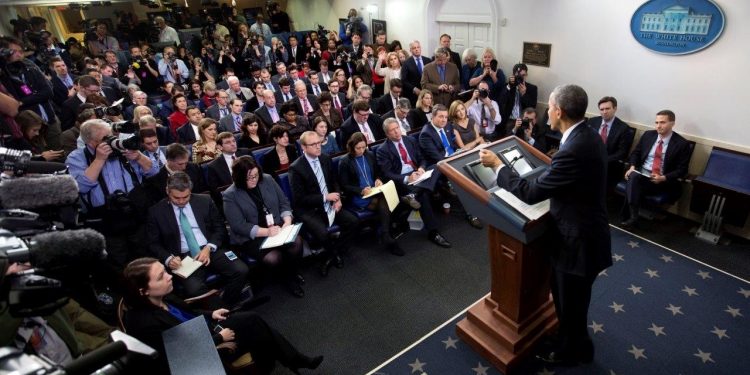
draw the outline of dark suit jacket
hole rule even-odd
[[[236,133],[235,129],[234,118],[235,114],[230,112],[230,113],[220,120],[217,128],[217,132],[222,133],[220,132],[225,132]],[[247,112],[242,112],[240,115],[242,119],[243,119],[251,113]]]
[[[347,142],[353,134],[360,131],[359,126],[351,115],[341,126],[341,140],[343,146],[345,146]],[[377,114],[370,114],[367,121],[371,132],[376,141],[385,138],[385,134],[382,127],[383,121]]]
[[[265,217],[259,217],[259,211],[254,201],[245,190],[237,189],[234,184],[222,193],[224,210],[230,229],[230,242],[235,245],[239,245],[244,243],[253,239],[251,233],[254,227],[258,225],[262,222],[265,228]],[[274,218],[274,223],[280,225],[283,221],[282,216],[291,216],[292,210],[288,199],[284,194],[280,187],[269,174],[264,174],[262,181],[258,183],[256,188],[260,190],[262,197],[263,204],[267,207]]]
[[[275,177],[276,176],[276,172],[280,167],[280,162],[278,154],[274,147],[263,156],[262,161],[262,168],[264,172],[271,175]],[[286,147],[286,151],[288,159],[292,162],[298,158],[297,149],[292,143]]]
[[[131,307],[127,311],[124,317],[124,324],[129,334],[155,349],[160,354],[157,359],[155,369],[152,361],[145,363],[138,367],[146,371],[143,373],[170,374],[166,356],[166,352],[162,336],[163,332],[180,324],[179,320],[167,311],[159,308],[149,306],[137,307]],[[183,311],[197,316],[202,315],[206,316],[208,322],[212,322],[211,311],[196,310],[193,306],[189,305],[180,299],[170,294],[165,297],[165,302],[172,306],[176,307]],[[213,333],[213,337],[214,343],[218,345],[223,341],[221,337],[218,333]]]
[[[220,110],[218,104],[214,104],[206,109],[205,113],[207,118],[208,117],[218,121],[220,120]],[[231,110],[228,105],[226,108],[227,109],[227,113],[231,113]]]
[[[270,114],[267,107],[263,106],[258,109],[254,112],[257,117],[261,120],[265,129],[270,130],[274,123]],[[277,105],[275,107],[280,119],[282,118],[280,108],[277,101]]]
[[[187,145],[191,145],[197,141],[195,134],[190,123],[187,123],[177,129],[176,134],[177,132],[178,142]]]
[[[68,98],[68,89],[63,82],[54,72],[51,80],[53,88],[53,101],[59,106],[63,105],[63,104]],[[70,73],[69,72],[69,75],[75,85],[76,78],[78,77]]]
[[[431,166],[444,159],[446,150],[438,133],[433,127],[431,123],[429,123],[424,126],[419,134],[419,147],[422,154],[424,156],[426,165]],[[444,131],[451,146],[455,151],[457,147],[455,140],[455,135],[451,124],[447,124],[444,128]]]
[[[78,95],[74,95],[66,100],[64,102],[61,109],[61,129],[66,130],[74,126],[78,112],[79,107],[84,103],[78,98]]]
[[[260,108],[260,104],[257,95],[246,102],[243,111],[246,112],[252,113],[259,108]]]
[[[153,206],[149,210],[147,235],[150,252],[163,263],[170,256],[181,256],[180,243],[180,228],[172,207],[168,200],[164,199]],[[208,242],[221,248],[226,236],[226,230],[223,219],[218,209],[209,196],[200,194],[192,194],[190,204],[199,227]],[[202,247],[206,244],[198,244]]]
[[[167,180],[169,175],[166,166],[161,168],[157,174],[145,179],[143,185],[150,198],[151,204],[158,202],[166,197],[166,192]],[[192,191],[196,193],[202,193],[209,190],[204,180],[202,171],[199,166],[189,161],[184,172],[188,175],[193,183],[193,187]]]
[[[628,135],[628,128],[630,127],[616,116],[613,121],[607,137],[607,146],[608,162],[617,162],[626,159],[629,150],[633,140]],[[598,116],[588,120],[587,125],[598,133],[602,122],[602,116]]]
[[[550,211],[553,222],[549,248],[553,266],[560,271],[581,276],[593,277],[612,264],[610,234],[606,209],[606,153],[605,148],[598,135],[582,123],[574,129],[560,149],[553,157],[549,169],[533,180],[522,179],[508,167],[501,168],[498,177],[498,186],[507,189],[526,203],[532,204],[551,198]]]
[[[350,154],[340,159],[338,173],[339,183],[345,198],[348,203],[353,197],[361,195],[362,188],[359,185],[359,180],[360,174],[357,163],[352,155]],[[367,150],[364,155],[371,172],[373,180],[380,179],[383,181],[380,169],[377,163],[375,154],[368,150]]]
[[[403,95],[408,96],[413,104],[418,96],[413,93],[414,88],[421,88],[421,83],[422,75],[419,71],[417,64],[414,58],[410,57],[403,63],[402,70]],[[423,68],[433,60],[425,56],[421,56],[423,64],[422,65]]]
[[[692,153],[689,142],[677,133],[673,132],[665,154],[663,158],[662,168],[663,174],[667,179],[667,183],[673,188],[679,188],[677,179],[687,176],[690,159]],[[651,148],[657,140],[658,133],[654,130],[649,130],[643,134],[630,156],[630,164],[637,169],[641,168],[647,157]]]
[[[320,80],[318,85],[321,92],[325,92],[329,91],[328,86],[328,85]],[[308,82],[307,86],[307,90],[308,94],[313,95],[314,95],[312,85]]]
[[[207,179],[206,183],[210,191],[214,192],[218,190],[218,188],[232,184],[232,177],[229,168],[222,155],[209,162],[207,166]],[[238,157],[252,154],[248,151],[250,150],[243,149],[238,149],[234,157]]]
[[[409,174],[401,174],[402,164],[401,157],[396,145],[387,139],[377,150],[377,162],[386,180],[392,180],[400,188],[405,188],[404,178]],[[416,164],[417,168],[421,167],[426,170],[425,161],[422,156],[417,142],[411,137],[401,137],[402,141],[410,159]]]
[[[286,48],[287,54],[288,52],[287,66],[293,63],[298,65],[305,61],[307,51],[304,45],[296,45],[296,53],[293,57],[292,49],[291,46],[287,46]]]
[[[316,96],[311,94],[307,94],[307,99],[309,103],[313,110],[311,113],[316,111],[320,108]],[[306,114],[303,110],[301,99],[296,96],[291,100],[296,106],[298,115],[306,115]]]
[[[517,86],[513,86],[509,90],[503,89],[498,103],[503,121],[509,120],[513,108]],[[536,108],[538,87],[526,81],[526,93],[520,97],[520,111],[522,116],[523,109],[529,107]]]
[[[315,174],[310,164],[303,154],[293,162],[289,170],[289,176],[292,193],[293,210],[296,216],[318,215],[323,220],[327,220],[323,202],[323,196]],[[319,163],[326,182],[326,186],[329,193],[336,192],[340,192],[338,184],[333,177],[332,164],[330,157],[323,155],[319,155]]]
[[[374,113],[382,116],[385,113],[393,110],[394,108],[392,98],[390,92],[389,92],[376,99],[376,103],[375,108],[372,109]]]
[[[451,63],[446,63],[445,76],[445,81],[441,80],[439,72],[438,73],[437,63],[434,61],[424,67],[421,82],[422,89],[427,89],[431,91],[433,95],[433,102],[436,104],[442,104],[448,108],[453,100],[453,94],[439,91],[438,87],[443,84],[453,85],[455,89],[454,93],[458,93],[460,90],[460,78],[459,71],[456,65]]]

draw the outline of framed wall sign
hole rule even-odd
[[[524,42],[523,45],[522,60],[523,64],[550,67],[551,48],[551,44],[528,42]]]

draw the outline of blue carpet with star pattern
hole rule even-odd
[[[518,374],[740,374],[750,372],[750,284],[744,281],[616,228],[612,226],[612,240],[613,266],[600,274],[594,286],[589,314],[589,332],[595,344],[595,358],[593,363],[577,367],[553,367],[530,357],[518,367]],[[501,373],[458,338],[455,331],[455,324],[465,317],[461,314],[398,356],[372,372],[379,375],[414,374],[452,374],[483,375]]]

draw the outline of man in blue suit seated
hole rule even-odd
[[[438,225],[429,198],[429,190],[424,188],[408,184],[419,178],[425,171],[426,163],[421,154],[418,144],[413,138],[403,136],[398,122],[395,118],[388,118],[384,121],[383,129],[388,139],[376,150],[377,162],[385,178],[394,182],[399,193],[402,197],[402,201],[413,209],[418,210],[428,232],[428,239],[441,247],[450,248],[451,244],[438,232]],[[400,224],[402,227],[396,229],[403,229],[403,217]],[[398,220],[394,219],[394,224],[399,225]],[[400,216],[394,213],[394,218]]]
[[[687,175],[692,150],[687,140],[672,130],[675,123],[675,114],[670,110],[662,110],[657,113],[655,123],[655,130],[646,131],[641,137],[637,145],[630,156],[630,167],[624,175],[627,181],[626,198],[626,206],[623,211],[623,226],[632,227],[637,224],[638,215],[641,198],[646,194],[668,193],[671,200],[676,200],[680,194],[680,185],[678,179],[683,178]]]
[[[442,159],[452,156],[458,149],[455,140],[455,135],[452,125],[448,123],[448,111],[446,107],[440,104],[436,104],[433,108],[432,115],[432,121],[424,126],[419,135],[419,144],[420,150],[424,156],[427,167],[433,166]],[[482,224],[478,218],[467,212],[466,219],[471,226],[478,229],[482,229]],[[449,185],[446,179],[441,176],[440,183],[448,196],[455,197],[455,193]]]
[[[480,151],[481,164],[496,169],[498,186],[506,189],[530,205],[550,198],[550,210],[552,221],[547,235],[550,260],[553,270],[551,281],[552,294],[559,323],[558,339],[553,350],[536,356],[542,361],[562,365],[574,365],[592,362],[594,354],[594,346],[587,330],[587,316],[593,283],[600,272],[612,264],[610,234],[605,204],[606,188],[606,149],[598,134],[584,123],[588,99],[584,89],[575,85],[557,86],[550,95],[548,112],[552,129],[562,133],[559,150],[554,156],[548,169],[533,181],[520,178],[513,168],[504,166],[495,153],[486,149]]]

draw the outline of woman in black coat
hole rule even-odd
[[[366,139],[363,133],[357,132],[351,136],[346,145],[348,153],[339,163],[339,180],[345,199],[346,208],[356,211],[371,210],[377,213],[381,226],[381,241],[386,248],[395,255],[401,256],[405,253],[390,234],[391,214],[384,196],[380,194],[369,198],[362,198],[370,193],[372,187],[378,187],[382,185],[381,174],[374,154],[367,149]]]
[[[291,164],[298,156],[296,147],[290,143],[289,133],[285,127],[281,125],[274,125],[271,129],[269,135],[273,142],[275,147],[263,156],[262,169],[267,173],[271,175],[276,179],[277,178],[276,171],[288,169]]]
[[[172,277],[156,258],[139,258],[129,263],[124,270],[124,276],[127,284],[126,298],[129,308],[125,317],[125,326],[129,334],[139,339],[159,352],[158,368],[148,366],[148,373],[169,373],[162,333],[166,330],[202,314],[212,331],[220,324],[223,328],[213,335],[214,343],[233,342],[237,345],[237,356],[249,351],[259,371],[265,374],[272,372],[277,360],[297,374],[299,368],[316,369],[323,360],[322,356],[311,358],[302,354],[278,332],[269,326],[259,315],[249,312],[239,311],[229,314],[229,310],[201,311],[195,310],[179,299],[172,296]]]

